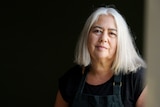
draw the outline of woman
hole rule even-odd
[[[55,103],[55,107],[144,107],[144,100],[146,93],[146,87],[144,81],[145,63],[141,57],[136,51],[133,40],[128,27],[124,19],[116,9],[108,7],[100,7],[92,13],[87,20],[85,24],[78,42],[75,55],[75,59],[76,65],[72,68],[67,71],[59,80],[59,91],[58,91]]]

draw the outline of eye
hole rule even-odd
[[[103,33],[104,32],[100,29],[93,29],[93,33],[98,34],[99,35]]]
[[[109,32],[109,35],[112,37],[117,37],[117,34],[114,32]]]

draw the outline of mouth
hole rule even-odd
[[[107,47],[103,46],[96,46],[96,48],[101,49],[109,49]]]

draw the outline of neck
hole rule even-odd
[[[86,82],[90,84],[95,85],[101,84],[107,81],[112,77],[113,73],[111,70],[111,64],[108,65],[104,64],[106,65],[100,64],[95,64],[97,65],[91,64],[90,68],[90,72],[88,74],[86,78]]]
[[[102,63],[92,63],[91,65],[91,69],[90,70],[92,73],[98,75],[96,74],[100,75],[104,75],[109,73],[107,72],[111,72],[111,63],[104,63],[106,64]]]

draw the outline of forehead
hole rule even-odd
[[[93,24],[92,26],[96,26],[107,27],[111,27],[116,29],[117,27],[116,28],[116,23],[114,17],[110,14],[105,15],[103,14],[102,16],[101,14]]]

